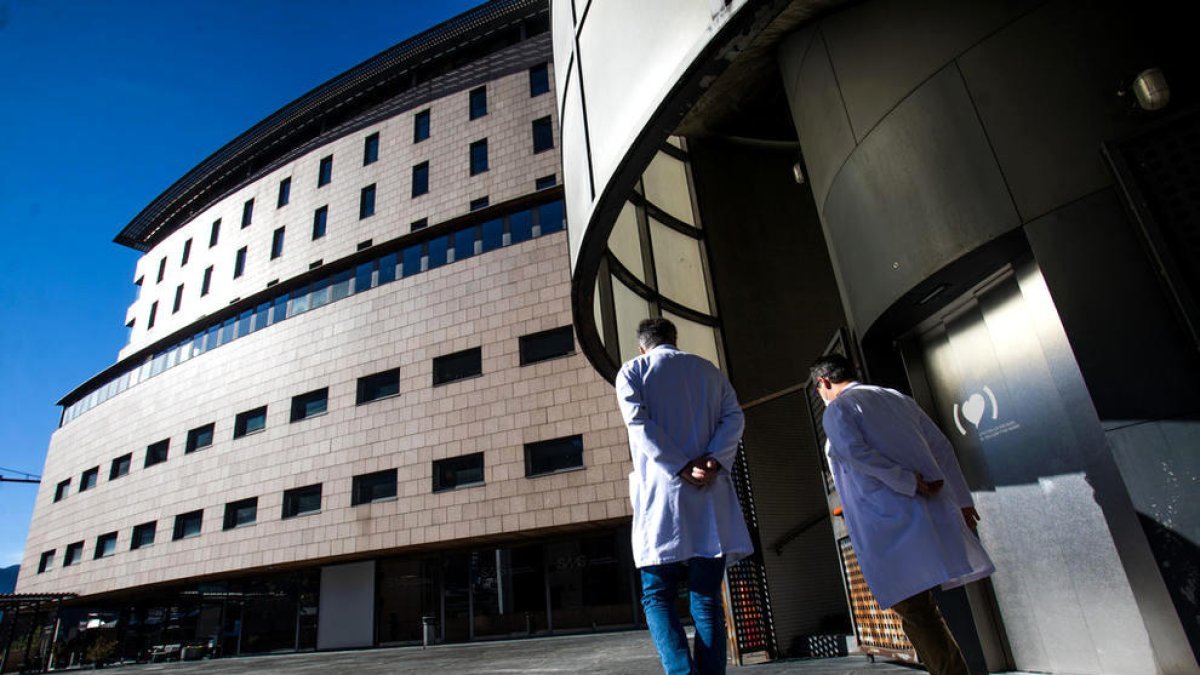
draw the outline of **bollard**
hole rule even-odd
[[[423,649],[427,648],[431,641],[435,639],[434,633],[435,623],[435,617],[428,615],[426,615],[421,617],[422,625]]]

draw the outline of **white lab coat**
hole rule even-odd
[[[962,517],[961,508],[973,505],[972,497],[948,439],[911,398],[891,389],[852,383],[825,409],[824,427],[828,440],[826,450],[851,539],[866,582],[883,609],[932,587],[952,588],[990,575],[995,571],[992,562]],[[916,472],[928,481],[945,480],[942,490],[929,499],[916,495]]]
[[[628,430],[634,469],[629,478],[633,514],[632,549],[637,568],[682,561],[695,557],[725,558],[727,567],[754,552],[736,494],[731,472],[745,422],[730,381],[711,362],[668,345],[661,345],[623,365],[615,383],[620,408]],[[722,465],[714,482],[701,488],[691,485],[677,475],[690,460],[710,455]]]

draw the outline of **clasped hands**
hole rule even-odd
[[[722,467],[712,456],[705,456],[696,459],[690,460],[678,474],[686,482],[697,487],[705,487],[714,480]]]
[[[938,493],[944,487],[944,480],[926,481],[920,473],[916,473],[916,493],[921,496],[930,497]],[[980,519],[980,515],[974,507],[963,507],[961,511],[968,528],[975,530]]]

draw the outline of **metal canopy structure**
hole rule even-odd
[[[0,612],[3,616],[0,626],[5,629],[0,637],[0,673],[3,673],[8,664],[10,647],[16,637],[16,628],[23,613],[32,611],[32,619],[28,632],[31,636],[39,626],[39,621],[44,611],[49,611],[52,620],[57,627],[58,613],[63,601],[77,597],[77,593],[42,593],[38,594],[0,594]],[[27,664],[29,660],[29,653],[33,640],[27,639],[21,664]],[[42,672],[46,671],[47,662],[42,668]]]

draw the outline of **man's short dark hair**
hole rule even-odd
[[[648,350],[654,347],[665,344],[676,345],[677,331],[673,323],[663,318],[650,318],[640,321],[637,330],[637,336],[639,344],[642,348]]]
[[[849,359],[839,354],[828,354],[817,359],[810,367],[810,373],[813,380],[820,378],[826,378],[835,384],[850,381],[855,378],[855,368]]]

